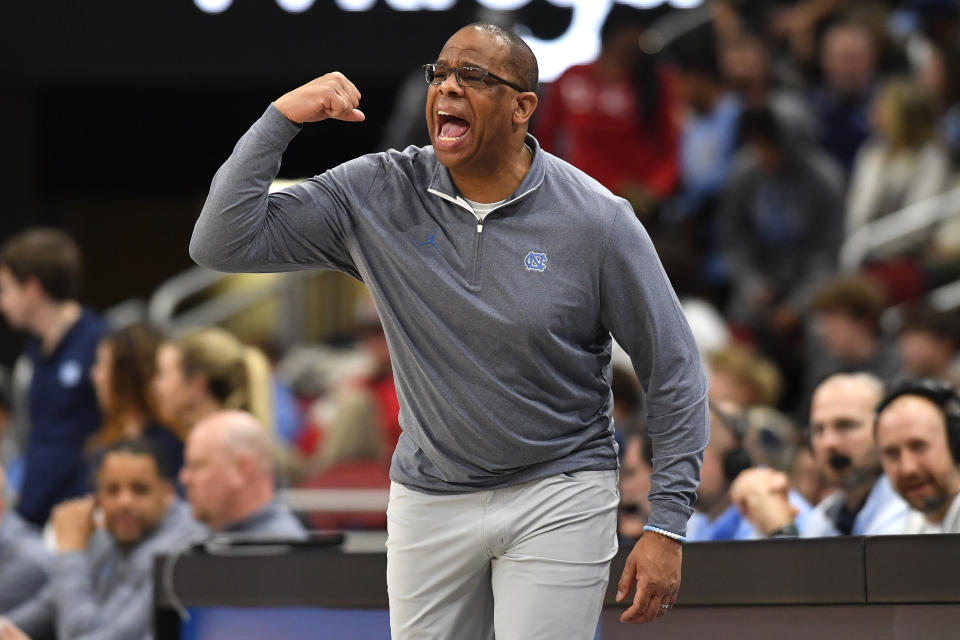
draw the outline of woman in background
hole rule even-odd
[[[854,164],[851,182],[847,197],[847,235],[870,222],[940,193],[946,185],[950,167],[949,157],[945,148],[935,137],[935,110],[931,99],[921,87],[909,80],[893,80],[885,85],[873,106],[873,135],[858,152]],[[923,238],[912,238],[914,242]]]
[[[641,49],[640,43],[647,27],[661,12],[657,10],[640,10],[617,4],[610,11],[601,29],[601,50],[598,58],[590,64],[572,66],[556,80],[546,93],[533,131],[543,149],[556,154],[582,170],[615,193],[627,199],[642,219],[650,219],[660,202],[673,193],[678,181],[677,149],[678,125],[675,116],[676,104],[672,79],[659,66],[657,58]]]
[[[198,421],[221,409],[239,409],[249,411],[272,432],[274,423],[271,406],[269,361],[260,350],[245,345],[228,331],[218,328],[204,328],[192,331],[160,345],[156,355],[156,371],[153,382],[159,413],[183,440]]]
[[[100,408],[104,418],[101,428],[91,437],[88,446],[94,459],[115,442],[127,438],[142,438],[152,441],[163,453],[170,474],[175,478],[183,462],[183,441],[174,432],[158,421],[156,407],[151,387],[155,369],[156,352],[163,338],[157,330],[147,325],[138,323],[108,333],[99,343],[91,375]]]

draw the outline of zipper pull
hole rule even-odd
[[[483,220],[481,219],[482,220],[478,220],[477,228],[477,232],[480,233],[482,233],[483,227]]]

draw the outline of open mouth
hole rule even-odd
[[[438,128],[437,137],[439,141],[447,143],[454,142],[466,135],[470,128],[470,124],[465,120],[457,116],[440,110],[437,117]]]

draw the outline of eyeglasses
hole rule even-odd
[[[470,66],[452,67],[439,64],[427,64],[423,67],[426,83],[433,85],[439,85],[444,82],[451,72],[455,74],[456,81],[460,87],[475,88],[482,88],[488,86],[489,81],[494,81],[514,89],[519,92],[526,92],[521,87],[482,68]]]

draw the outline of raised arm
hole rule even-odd
[[[279,170],[283,152],[305,122],[315,122],[330,118],[354,122],[362,121],[365,115],[357,109],[361,94],[348,79],[337,71],[318,78],[284,95],[273,103],[236,145],[232,154],[216,173],[190,243],[190,254],[195,261],[210,268],[231,272],[249,271],[254,272],[285,271],[306,268],[330,268],[353,273],[352,264],[345,247],[350,228],[348,210],[352,195],[349,186],[332,171],[275,194],[269,194],[269,189]],[[351,168],[362,180],[368,162]],[[349,164],[340,166],[340,178],[352,172]]]
[[[339,72],[332,72],[311,81],[284,95],[275,102],[276,108],[293,123],[316,122],[331,118],[354,122],[364,121],[365,116],[358,108],[361,95],[355,85]]]

